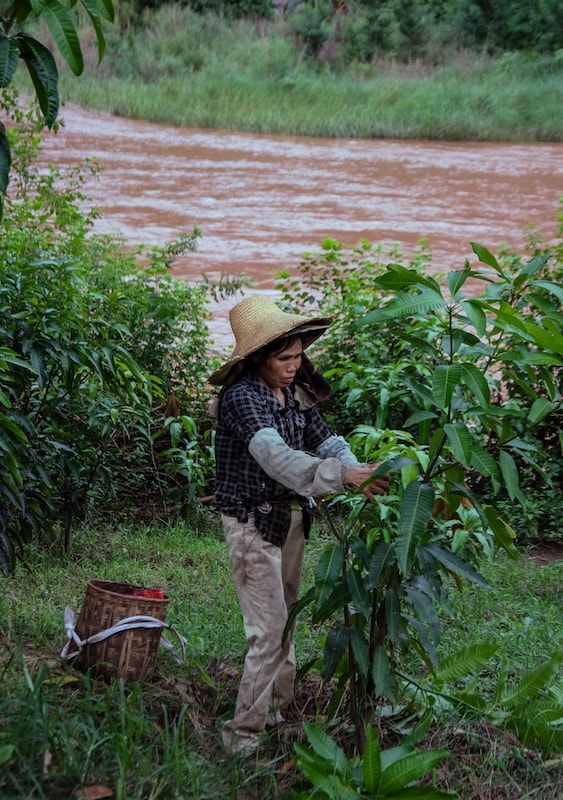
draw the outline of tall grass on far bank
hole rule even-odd
[[[507,53],[495,60],[481,54],[451,51],[437,64],[418,62],[405,64],[380,59],[370,64],[353,63],[336,66],[310,59],[293,41],[280,21],[264,27],[245,20],[229,21],[215,16],[194,14],[190,9],[171,5],[143,17],[143,28],[118,31],[117,26],[109,30],[106,54],[99,68],[93,62],[79,80],[70,75],[62,63],[61,93],[63,100],[124,116],[189,127],[245,131],[276,134],[334,137],[501,141],[563,141],[563,58],[533,56]],[[80,33],[91,62],[94,45],[89,28]]]
[[[232,711],[244,647],[242,625],[218,518],[206,512],[172,526],[131,526],[80,530],[76,535],[72,560],[64,560],[56,549],[30,547],[27,560],[4,584],[0,602],[0,747],[14,748],[0,772],[1,797],[52,800],[70,796],[75,790],[96,784],[111,787],[117,800],[133,798],[200,800],[236,797],[242,800],[263,800],[291,796],[291,790],[299,787],[299,778],[291,764],[294,740],[302,739],[301,721],[321,719],[324,698],[320,684],[300,684],[286,725],[268,738],[258,761],[229,758],[221,748],[219,730]],[[64,666],[58,656],[64,642],[63,613],[65,604],[79,610],[88,578],[137,581],[164,586],[171,599],[167,620],[187,637],[187,664],[177,665],[166,651],[161,651],[155,675],[140,684],[103,684]],[[511,660],[511,681],[545,659],[560,645],[558,592],[563,576],[563,561],[539,567],[525,556],[517,564],[500,557],[482,570],[493,588],[487,592],[466,586],[456,601],[444,638],[445,650],[485,639],[499,643],[504,656]],[[459,791],[464,800],[518,800],[525,797],[557,800],[563,785],[561,765],[519,745],[513,736],[484,721],[452,717],[430,731],[431,746],[444,746],[451,754],[440,767],[439,785]],[[317,652],[319,633],[304,614],[299,622],[297,647],[300,664]],[[329,534],[317,522],[307,549],[303,590],[312,583],[312,570]],[[381,720],[381,738],[392,736],[388,722]]]

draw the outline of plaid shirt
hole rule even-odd
[[[222,513],[246,522],[249,513],[254,513],[256,526],[266,540],[281,547],[287,535],[291,513],[291,500],[296,498],[285,486],[271,478],[248,452],[249,444],[255,434],[264,428],[274,428],[291,448],[314,453],[333,433],[315,407],[302,412],[291,391],[286,389],[286,407],[282,406],[269,389],[254,376],[246,375],[229,388],[221,399],[215,442],[216,470],[216,499]],[[303,507],[308,506],[307,498],[299,498]]]

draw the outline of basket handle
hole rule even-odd
[[[69,660],[80,654],[85,645],[99,642],[117,633],[140,628],[159,628],[168,630],[176,636],[178,642],[175,646],[163,632],[161,635],[160,644],[171,652],[177,663],[185,663],[185,655],[186,639],[172,626],[152,616],[138,615],[125,618],[119,621],[111,627],[81,640],[75,630],[74,626],[76,615],[72,608],[66,606],[64,615],[65,632],[68,640],[64,646],[60,654],[63,659]],[[76,650],[70,651],[72,642],[76,645]],[[177,654],[179,648],[181,655]]]

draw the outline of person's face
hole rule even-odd
[[[298,338],[293,341],[286,349],[280,352],[269,355],[259,368],[259,376],[262,380],[271,390],[275,391],[290,386],[294,379],[297,371],[301,365],[303,349],[302,340]]]

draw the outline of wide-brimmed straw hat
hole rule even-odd
[[[229,314],[230,323],[236,342],[234,350],[230,358],[208,378],[211,384],[221,386],[227,383],[231,371],[241,363],[245,358],[278,339],[293,333],[302,335],[304,348],[306,348],[328,328],[332,321],[332,317],[311,317],[282,311],[270,297],[254,295],[243,300],[232,308]]]

